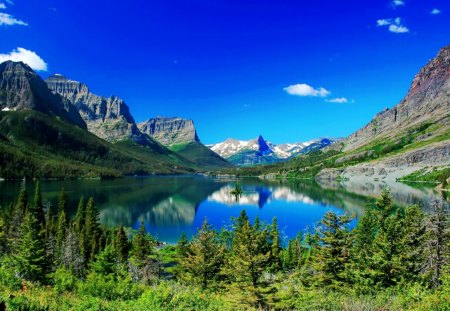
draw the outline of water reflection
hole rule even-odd
[[[107,226],[116,226],[120,224],[136,229],[143,220],[148,231],[165,241],[174,242],[182,232],[191,236],[206,218],[217,228],[229,223],[230,217],[237,217],[242,209],[246,209],[251,218],[257,216],[268,223],[275,215],[287,236],[294,236],[298,231],[315,224],[328,209],[342,213],[346,212],[357,217],[361,215],[368,200],[374,200],[386,186],[391,188],[395,204],[400,205],[419,204],[427,211],[435,200],[442,200],[437,192],[428,188],[415,188],[399,183],[388,184],[384,183],[322,182],[318,184],[311,182],[268,181],[256,179],[239,180],[242,193],[238,200],[230,193],[236,185],[236,181],[195,176],[165,177],[131,178],[112,180],[53,181],[41,182],[44,201],[55,207],[60,190],[64,188],[69,198],[69,214],[73,215],[80,197],[94,197],[100,212],[100,221]],[[0,182],[0,209],[14,200],[21,186],[21,182]],[[26,186],[30,195],[33,191],[34,182],[27,182]]]

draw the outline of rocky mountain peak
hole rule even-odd
[[[86,125],[79,113],[65,100],[59,96],[52,93],[40,76],[35,73],[29,66],[22,62],[7,61],[0,64],[0,110],[25,110],[29,109],[60,117],[69,121],[85,129]]]
[[[386,109],[375,116],[373,120],[364,127],[353,134],[343,141],[345,146],[344,151],[355,149],[378,137],[394,134],[425,122],[439,122],[443,124],[448,123],[448,112],[450,109],[450,45],[441,49],[436,57],[431,60],[418,72],[413,81],[410,89],[405,98],[397,105],[390,109]]]
[[[102,138],[109,141],[114,142],[127,139],[130,139],[140,144],[146,145],[150,143],[148,137],[139,131],[131,114],[129,108],[123,100],[116,96],[104,97],[92,93],[86,84],[71,79],[59,74],[54,74],[46,80],[48,86],[53,93],[58,94],[72,103],[78,110],[81,116],[86,122],[89,131]]]
[[[189,119],[185,119],[177,117],[162,117],[158,117],[149,119],[138,124],[138,128],[144,133],[150,136],[165,146],[169,146],[193,142],[200,142],[193,121]]]

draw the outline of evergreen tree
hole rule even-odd
[[[111,276],[115,275],[117,267],[117,260],[116,253],[113,246],[112,245],[108,245],[103,251],[99,253],[92,265],[92,270],[97,273],[103,275],[107,276]]]
[[[282,268],[282,249],[280,239],[280,235],[277,221],[276,217],[274,217],[270,228],[271,249],[270,256],[270,262],[272,271],[276,272],[281,270]],[[255,225],[255,230],[259,230],[258,229]]]
[[[46,239],[49,239],[52,234],[53,236],[54,230],[54,217],[51,206],[49,204],[46,209],[45,216],[45,235]]]
[[[270,268],[270,244],[268,248],[267,233],[267,228],[256,230],[250,225],[250,223],[244,211],[239,218],[235,221],[236,232],[232,244],[231,252],[228,257],[224,272],[228,277],[230,282],[227,288],[236,298],[239,308],[248,308],[249,306],[257,308],[267,308],[265,297],[272,289],[262,274]]]
[[[141,222],[138,232],[133,238],[132,243],[132,254],[134,262],[138,267],[143,267],[148,261],[149,257],[153,252],[153,246],[150,241],[146,232],[145,227],[143,222]]]
[[[339,216],[333,212],[329,211],[324,216],[318,228],[318,232],[317,233],[320,244],[315,257],[315,263],[314,265],[317,271],[316,279],[320,285],[329,286],[337,290],[347,280],[346,267],[349,262],[349,249],[351,244],[350,237],[350,233],[348,225],[351,220],[351,218],[346,215]]]
[[[79,201],[75,217],[75,222],[74,220],[75,226],[76,231],[77,229],[78,234],[82,234],[81,233],[84,229],[84,228],[86,221],[86,206],[85,206],[83,197],[81,197]]]
[[[177,250],[177,252],[180,258],[183,258],[187,256],[189,247],[189,241],[187,238],[186,234],[183,232],[182,233],[179,240],[178,240],[176,248]]]
[[[25,214],[22,225],[20,229],[20,236],[16,247],[14,250],[14,257],[19,274],[23,278],[33,281],[44,281],[48,268],[46,257],[45,241],[42,229],[37,219],[34,214],[28,211]]]
[[[95,205],[94,199],[91,197],[88,201],[86,208],[86,217],[84,233],[84,240],[85,254],[88,258],[92,259],[97,254],[100,249],[100,245],[99,240],[101,232],[99,221],[99,213]]]
[[[68,198],[66,192],[65,193],[64,189],[61,189],[58,202],[58,207],[57,214],[59,215],[61,211],[67,211],[67,200]]]
[[[181,264],[184,280],[191,281],[205,289],[217,286],[217,283],[220,277],[220,273],[224,260],[225,247],[219,243],[217,233],[205,220],[201,228],[188,246],[187,256],[181,259]]]
[[[436,201],[433,205],[433,211],[426,221],[426,246],[425,250],[426,254],[425,271],[429,278],[432,287],[437,289],[441,284],[445,266],[450,267],[450,215],[448,209],[446,209],[442,203]]]
[[[66,231],[68,224],[66,213],[64,209],[60,209],[57,218],[55,242],[55,258],[58,264],[60,261],[62,253],[62,245],[66,237]]]
[[[123,225],[120,225],[116,232],[114,243],[114,246],[118,259],[120,263],[126,263],[128,259],[129,245],[129,243],[128,238]]]
[[[31,209],[33,213],[37,219],[40,224],[42,229],[45,229],[45,213],[43,204],[42,200],[40,183],[38,180],[36,183],[34,198],[33,204]]]

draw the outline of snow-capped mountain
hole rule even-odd
[[[303,153],[307,153],[313,151],[318,150],[333,143],[334,141],[326,138],[313,140],[307,142],[289,143],[276,145],[267,141],[260,135],[259,137],[252,140],[244,141],[230,138],[223,142],[211,145],[208,145],[209,148],[233,164],[242,165],[249,165],[264,164],[282,161]]]

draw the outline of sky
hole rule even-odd
[[[450,44],[450,2],[446,0],[393,0],[345,1],[326,0],[318,1],[288,0],[279,1],[221,0],[131,0],[127,1],[35,0],[0,0],[0,62],[9,59],[25,61],[44,78],[55,73],[86,83],[93,93],[105,96],[116,95],[125,100],[138,123],[154,116],[177,116],[194,120],[200,139],[207,144],[220,142],[230,137],[243,140],[255,138],[260,134],[273,143],[297,142],[322,137],[345,137],[366,124],[381,110],[395,105],[406,95],[414,76],[442,47]]]

